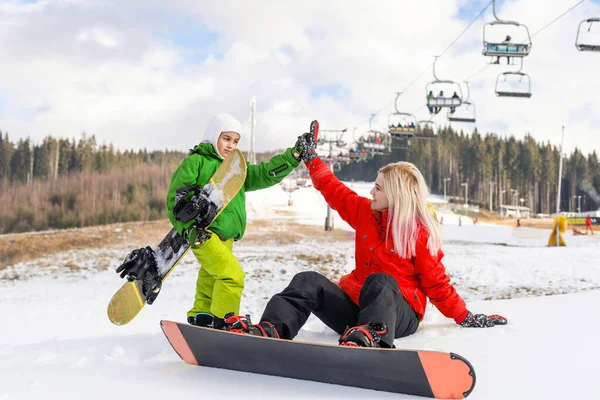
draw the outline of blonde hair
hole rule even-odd
[[[401,258],[413,258],[416,254],[416,244],[419,234],[419,229],[426,229],[429,233],[427,246],[432,256],[437,255],[442,246],[441,233],[438,222],[428,209],[427,199],[429,195],[429,190],[421,173],[414,164],[407,162],[398,162],[389,164],[378,171],[383,176],[383,189],[389,202],[386,238],[391,229],[395,251]]]

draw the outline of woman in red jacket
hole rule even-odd
[[[440,227],[429,211],[427,203],[428,189],[421,173],[413,164],[406,162],[392,163],[380,169],[370,199],[360,196],[340,182],[330,170],[313,152],[303,155],[314,186],[322,194],[329,205],[356,231],[355,248],[356,269],[340,279],[338,286],[319,273],[312,271],[298,273],[284,290],[270,299],[258,325],[252,325],[245,317],[231,316],[226,319],[228,329],[265,336],[293,339],[312,313],[340,335],[340,344],[369,347],[392,347],[394,339],[414,334],[425,313],[427,297],[447,317],[466,327],[488,327],[507,323],[507,319],[496,315],[472,314],[452,285],[441,261],[443,256]]]

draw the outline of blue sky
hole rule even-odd
[[[165,17],[168,26],[173,28],[166,31],[160,31],[155,35],[159,40],[171,42],[179,48],[184,50],[181,54],[187,61],[198,64],[203,63],[210,54],[218,58],[222,58],[223,52],[219,49],[218,44],[220,37],[218,33],[205,29],[198,20],[181,15],[172,14]]]
[[[249,95],[257,96],[257,128],[262,134],[258,150],[287,147],[306,127],[306,120],[319,118],[323,129],[357,128],[357,136],[368,129],[370,113],[381,110],[373,120],[373,128],[380,129],[393,111],[395,92],[411,85],[398,103],[399,110],[415,113],[418,120],[429,118],[423,97],[426,84],[432,80],[430,64],[488,4],[491,0],[437,0],[426,4],[416,2],[406,9],[402,30],[392,25],[347,24],[348,21],[383,20],[397,10],[397,2],[384,2],[366,10],[360,0],[346,6],[324,7],[316,0],[298,3],[272,0],[268,8],[240,7],[234,2],[220,2],[210,6],[186,1],[164,2],[113,2],[109,8],[104,1],[51,1],[13,0],[8,13],[0,13],[0,47],[11,63],[0,63],[0,129],[41,141],[49,131],[72,135],[84,130],[120,147],[186,148],[214,113],[227,111],[247,125]],[[493,18],[491,8],[452,45],[436,65],[438,77],[459,82],[468,78],[472,89],[470,101],[476,105],[479,131],[520,135],[530,131],[538,140],[560,141],[560,126],[568,123],[570,144],[585,143],[591,148],[600,148],[600,137],[593,132],[600,114],[595,96],[598,55],[577,52],[573,41],[580,20],[598,15],[600,0],[588,0],[536,38],[536,47],[526,62],[524,71],[531,76],[533,97],[524,101],[496,97],[494,88],[498,74],[511,68],[485,65],[489,60],[482,56],[482,26]],[[526,23],[532,30],[539,29],[579,0],[498,0],[498,17]],[[177,144],[163,132],[183,132]],[[428,33],[415,41],[414,33],[426,25]],[[445,115],[437,115],[436,123],[443,125]],[[35,58],[30,49],[45,49]],[[59,41],[43,33],[54,32]],[[207,57],[215,57],[214,63],[206,64]],[[589,104],[582,112],[577,106]]]
[[[337,100],[340,98],[340,91],[343,85],[334,83],[332,84],[316,86],[311,88],[311,98],[317,98],[323,96],[327,96]]]
[[[489,2],[489,0],[475,0],[467,3],[460,7],[458,11],[458,17],[460,20],[469,21],[469,22],[478,15],[481,11]],[[492,13],[491,6],[484,14],[484,16],[488,14],[488,12],[490,16]],[[502,0],[497,0],[496,5],[497,9],[502,3]]]
[[[458,13],[458,18],[467,21],[471,21],[481,10],[484,7],[488,4],[490,0],[474,0],[468,2],[459,8]],[[496,11],[499,18],[502,18],[501,14],[502,6],[505,0],[496,0]],[[491,4],[489,8],[484,15],[492,15],[492,8]],[[600,4],[600,0],[587,0],[590,2],[596,4]],[[573,5],[577,4],[577,0],[573,0]]]

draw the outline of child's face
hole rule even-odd
[[[220,155],[224,158],[234,149],[236,148],[240,139],[240,135],[235,132],[226,131],[221,133],[217,141],[217,150]]]

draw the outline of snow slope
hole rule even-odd
[[[83,263],[99,251],[74,251],[47,257],[48,268],[37,268],[31,262],[14,265],[0,272],[0,277],[18,273],[20,280],[0,280],[0,311],[4,328],[0,332],[0,400],[52,398],[62,399],[147,398],[182,395],[188,398],[211,398],[247,396],[294,399],[385,399],[412,398],[388,393],[192,366],[183,363],[162,335],[158,323],[160,319],[182,320],[193,299],[197,262],[189,255],[170,277],[156,303],[145,308],[133,322],[123,327],[112,326],[106,317],[106,304],[122,282],[113,271],[131,246],[120,243],[100,251],[115,255],[111,270],[99,271],[89,267],[69,272],[60,267],[66,260]],[[395,341],[396,347],[450,351],[463,355],[474,364],[478,383],[469,399],[597,399],[595,378],[600,350],[596,338],[600,323],[595,316],[600,297],[599,237],[565,236],[568,248],[545,248],[547,235],[540,233],[523,235],[508,227],[474,225],[465,220],[460,228],[454,215],[444,214],[445,264],[454,284],[473,312],[501,313],[510,320],[507,326],[481,330],[460,328],[430,305],[425,320],[415,335]],[[347,239],[325,242],[320,238],[306,237],[297,242],[285,243],[272,240],[296,223],[323,226],[327,206],[313,188],[302,188],[292,193],[293,206],[288,206],[289,195],[277,186],[263,191],[248,193],[249,221],[267,220],[256,236],[249,235],[235,246],[235,252],[247,273],[247,284],[241,309],[258,318],[269,297],[283,288],[295,273],[309,269],[318,270],[335,277],[350,270],[353,264],[353,234],[348,232]],[[297,338],[334,343],[338,336],[312,317]],[[332,255],[326,265],[313,265],[310,257],[325,253]],[[360,194],[368,196],[370,183],[348,183]],[[335,228],[350,229],[334,212]]]

